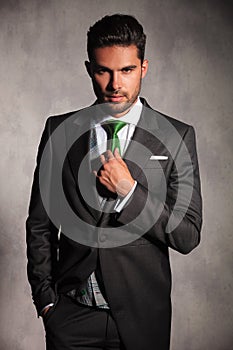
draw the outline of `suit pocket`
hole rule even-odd
[[[158,160],[154,159],[154,160],[149,159],[145,165],[144,164],[144,169],[153,169],[160,168],[164,169],[167,166],[169,159],[170,158],[162,160]]]

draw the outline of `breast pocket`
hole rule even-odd
[[[168,157],[165,159],[159,159],[161,160],[155,159],[149,159],[145,165],[144,164],[144,169],[154,169],[158,168],[165,169],[167,167],[168,161]]]

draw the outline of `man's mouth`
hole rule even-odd
[[[109,102],[113,102],[118,103],[123,101],[124,97],[125,96],[119,95],[109,95],[111,96],[107,96],[107,98]]]

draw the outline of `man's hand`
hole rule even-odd
[[[52,306],[49,306],[45,308],[42,313],[42,317],[46,316],[45,315]]]
[[[135,182],[130,173],[126,164],[122,159],[117,148],[116,147],[114,154],[108,149],[106,153],[106,156],[102,155],[100,157],[101,162],[103,166],[103,170],[100,170],[100,174],[99,176],[95,170],[94,173],[101,183],[109,190],[114,193],[117,193],[119,196],[124,197],[129,193],[133,186]]]

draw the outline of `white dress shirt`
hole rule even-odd
[[[128,147],[133,135],[135,128],[139,121],[142,109],[142,103],[138,97],[137,101],[130,110],[126,114],[119,118],[115,118],[112,116],[105,116],[100,119],[97,116],[92,122],[91,144],[90,146],[91,150],[90,156],[91,160],[98,158],[102,154],[107,151],[107,134],[101,124],[110,120],[114,120],[123,121],[127,123],[117,134],[120,142],[121,156],[123,157]],[[115,205],[114,210],[120,212],[127,203],[132,195],[136,187],[137,183],[135,180],[134,185],[128,194],[123,198],[118,198]],[[103,207],[105,203],[106,199],[99,196],[101,207]]]

